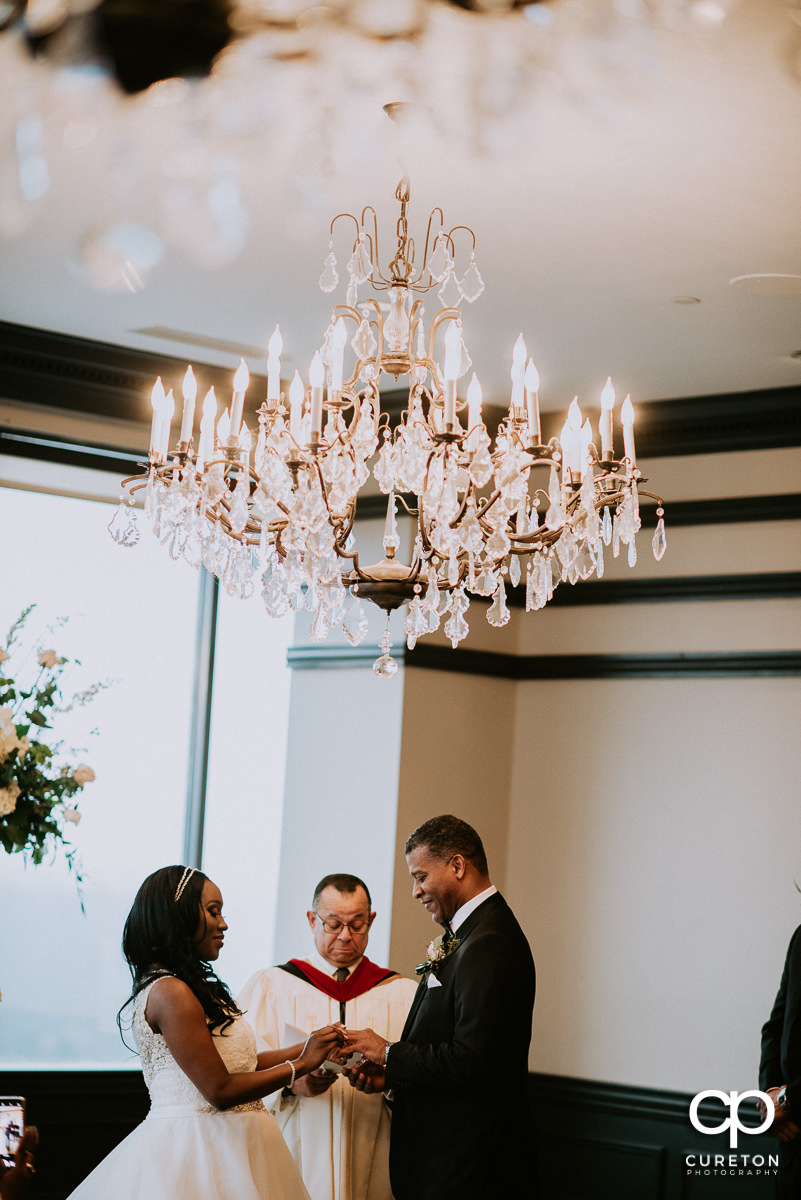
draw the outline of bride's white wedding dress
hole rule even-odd
[[[133,1029],[152,1106],[146,1120],[115,1148],[71,1195],[70,1200],[310,1200],[274,1118],[259,1100],[222,1111],[210,1105],[174,1060],[162,1035],[153,1033],[145,1018],[147,998],[157,979],[136,996],[133,1012]],[[257,1068],[256,1038],[245,1018],[239,1018],[221,1035],[215,1035],[214,1042],[230,1073],[247,1072]]]

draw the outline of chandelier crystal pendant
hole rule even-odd
[[[172,557],[212,570],[230,595],[247,598],[258,588],[271,617],[306,608],[313,615],[309,637],[318,644],[338,625],[352,646],[364,640],[368,627],[363,599],[387,610],[387,626],[373,670],[381,677],[394,676],[398,665],[390,654],[389,615],[406,604],[404,628],[408,648],[441,625],[454,648],[467,635],[470,595],[488,598],[487,620],[498,628],[510,619],[506,588],[525,582],[525,610],[543,608],[560,582],[576,583],[604,572],[604,548],[627,546],[629,566],[636,564],[635,535],[640,528],[639,493],[656,500],[658,521],[652,549],[660,560],[666,547],[661,497],[641,490],[634,445],[634,409],[628,396],[621,408],[624,457],[615,459],[613,426],[614,390],[609,379],[601,395],[598,450],[575,397],[559,436],[543,444],[538,399],[539,375],[520,335],[512,355],[510,404],[493,446],[482,418],[482,391],[474,372],[462,398],[457,389],[472,365],[463,340],[461,303],[475,301],[485,289],[475,258],[475,236],[465,225],[446,230],[441,208],[429,214],[421,269],[415,274],[415,245],[408,231],[409,181],[404,177],[395,192],[400,205],[395,254],[384,273],[379,261],[377,216],[374,208],[335,217],[320,285],[328,293],[339,284],[333,237],[338,221],[353,221],[356,232],[348,262],[346,303],[335,306],[323,343],[311,362],[307,387],[296,370],[286,396],[280,382],[281,335],[277,327],[268,344],[267,397],[259,408],[256,442],[242,419],[249,374],[243,360],[234,376],[232,404],[220,417],[213,388],[204,399],[198,442],[193,441],[197,385],[190,366],[183,381],[183,413],[178,443],[168,450],[175,400],[158,379],[154,387],[150,451],[146,474],[125,479],[121,506],[108,528],[119,545],[137,544],[135,493],[145,488],[145,516]],[[388,499],[382,560],[364,566],[353,541],[358,499],[369,479],[371,474]],[[395,431],[381,410],[381,374],[408,378],[408,404]],[[401,561],[396,511],[399,501],[415,525],[408,562]],[[426,327],[423,296],[435,289],[441,306]],[[357,297],[363,285],[386,295],[389,304]],[[469,243],[469,257],[457,267],[457,244]],[[346,376],[345,355],[349,344],[354,360]]]

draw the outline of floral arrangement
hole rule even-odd
[[[55,761],[61,750],[61,742],[50,745],[39,739],[43,731],[51,729],[54,715],[87,703],[107,684],[96,684],[65,702],[60,689],[60,677],[68,660],[52,649],[27,650],[17,641],[34,604],[24,610],[7,635],[5,646],[0,646],[0,845],[8,853],[24,853],[35,866],[41,864],[48,852],[63,848],[70,868],[75,870],[79,886],[82,878],[77,852],[65,835],[65,826],[78,823],[80,816],[75,800],[85,785],[95,779],[95,772],[87,765],[57,765]],[[19,657],[20,664],[14,675],[11,668]]]
[[[426,960],[415,967],[415,974],[426,978],[431,974],[437,977],[439,969],[448,958],[453,954],[460,944],[460,940],[451,935],[445,943],[444,935],[440,935],[428,945]]]

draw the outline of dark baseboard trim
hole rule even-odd
[[[801,675],[801,651],[773,651],[709,653],[558,655],[516,655],[451,647],[422,641],[410,652],[402,645],[393,648],[392,654],[400,666],[521,681],[657,679],[680,678],[737,678],[794,676]],[[294,670],[362,669],[373,662],[380,652],[374,647],[365,648],[297,646],[287,651],[287,665]]]
[[[0,393],[7,399],[115,417],[150,424],[150,391],[157,374],[169,385],[179,388],[187,360],[0,321]],[[801,444],[801,386],[650,402],[640,405],[637,420],[637,446],[640,459],[787,447]],[[223,397],[231,388],[231,370],[200,363],[195,366],[201,392],[213,383]],[[265,386],[263,377],[253,375],[249,391],[248,414],[257,407]],[[556,436],[563,413],[543,413],[544,437]],[[387,411],[396,413],[405,401],[406,392],[393,388],[386,393]]]
[[[406,657],[406,667],[486,676],[521,681],[660,679],[675,678],[708,678],[778,676],[795,676],[801,674],[801,651],[675,654],[541,655],[521,656],[463,649],[452,651],[448,647],[420,642]]]
[[[632,578],[616,580],[589,580],[575,585],[563,584],[558,587],[547,607],[648,603],[660,603],[771,599],[792,599],[801,596],[801,571],[752,573],[656,578]],[[518,586],[507,593],[508,604],[518,607],[525,607],[525,588]]]
[[[773,1200],[775,1177],[767,1172],[743,1171],[734,1181],[726,1174],[717,1179],[711,1171],[694,1173],[700,1159],[719,1154],[727,1164],[731,1151],[727,1134],[706,1135],[695,1129],[688,1118],[692,1094],[542,1074],[529,1075],[529,1094],[538,1132],[540,1200],[722,1200],[725,1196],[745,1200]],[[738,1152],[775,1164],[779,1143],[768,1135],[741,1136]],[[706,1100],[699,1105],[699,1117],[705,1126],[719,1126],[727,1113],[719,1102]],[[760,1123],[755,1104],[749,1099],[739,1106],[744,1125],[754,1127]]]
[[[735,1197],[739,1200],[771,1200],[774,1182],[768,1176],[722,1180],[718,1190],[707,1178],[694,1183],[687,1173],[687,1155],[729,1155],[728,1134],[702,1135],[689,1121],[690,1093],[536,1073],[528,1077],[528,1094],[537,1127],[539,1200],[699,1200],[703,1197]],[[63,1200],[147,1114],[149,1102],[141,1071],[36,1071],[6,1070],[0,1077],[2,1094],[27,1096],[29,1121],[40,1128],[35,1195],[40,1200]],[[769,1159],[777,1154],[777,1141],[768,1135],[752,1135],[740,1138],[740,1150]],[[705,1100],[699,1110],[703,1124],[718,1125],[726,1111],[715,1101]],[[755,1103],[747,1099],[738,1110],[744,1126],[759,1124]]]

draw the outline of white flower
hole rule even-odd
[[[96,775],[92,768],[84,764],[80,764],[72,773],[75,781],[81,786],[96,779]]]
[[[65,806],[63,813],[64,819],[67,821],[77,825],[81,819],[81,815],[77,809],[77,808],[69,806]]]
[[[10,655],[4,648],[0,647],[0,663],[1,663],[8,659]]]
[[[8,815],[14,811],[20,791],[19,785],[13,780],[7,787],[0,789],[0,816],[4,816]]]
[[[54,649],[42,650],[38,655],[38,661],[41,666],[48,669],[52,668],[60,661],[56,652]]]

